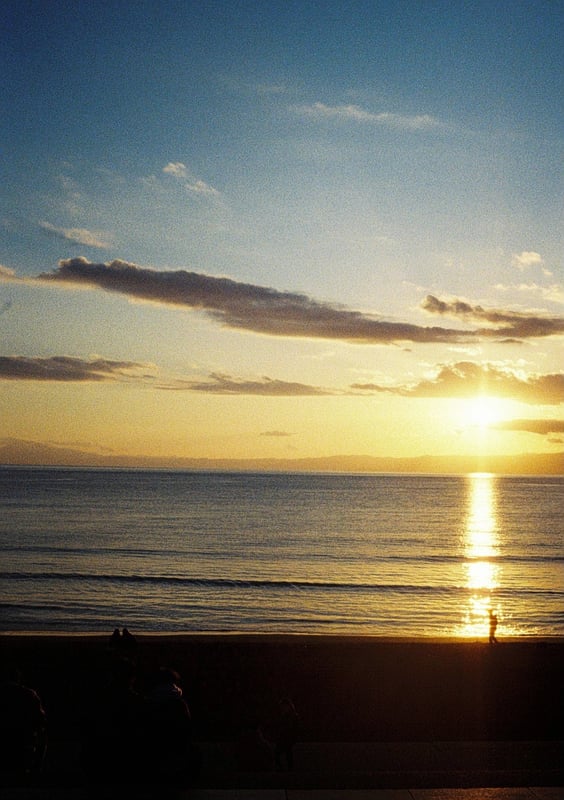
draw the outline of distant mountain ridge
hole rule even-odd
[[[304,458],[221,459],[137,456],[93,453],[67,447],[15,439],[2,439],[0,443],[0,465],[107,467],[202,470],[321,472],[411,473],[458,474],[473,472],[490,472],[498,474],[523,474],[556,475],[564,474],[564,452],[510,456],[438,456],[426,455],[403,458],[395,458],[364,455],[340,455]]]

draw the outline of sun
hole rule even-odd
[[[486,428],[501,420],[503,416],[503,402],[500,398],[481,395],[468,400],[465,405],[465,415],[466,423],[472,426],[482,428]]]

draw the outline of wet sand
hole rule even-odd
[[[501,640],[497,645],[465,640],[412,640],[343,636],[198,634],[170,635],[136,635],[137,647],[124,653],[137,664],[137,686],[143,692],[153,671],[160,666],[171,666],[181,674],[184,691],[192,711],[196,739],[226,741],[266,721],[281,697],[291,697],[300,716],[300,738],[305,741],[402,741],[539,740],[564,739],[564,638]],[[9,634],[0,634],[0,650],[2,662],[19,666],[28,684],[40,693],[49,716],[51,735],[70,739],[79,727],[81,710],[105,681],[117,652],[109,646],[109,635]]]

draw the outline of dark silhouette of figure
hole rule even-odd
[[[130,653],[137,648],[137,642],[135,638],[125,626],[121,634],[119,628],[115,628],[111,636],[110,635],[109,645],[111,649],[120,650]]]
[[[118,648],[121,644],[121,637],[120,633],[119,628],[115,628],[111,636],[109,641],[110,647],[114,648]]]
[[[83,741],[83,766],[93,780],[110,779],[119,783],[134,782],[140,778],[143,767],[144,727],[145,712],[143,698],[135,688],[135,666],[128,658],[117,657],[112,661],[108,683],[92,694],[92,703],[86,714]]]
[[[153,686],[146,699],[147,719],[147,740],[148,748],[147,755],[148,765],[153,778],[158,781],[171,782],[183,781],[195,773],[197,765],[197,760],[192,741],[192,723],[191,714],[180,685],[180,676],[174,670],[161,667],[153,678]]]
[[[135,638],[125,626],[122,632],[121,643],[124,648],[129,651],[135,650],[137,646],[137,642]]]
[[[498,618],[491,608],[489,609],[489,643],[493,644],[497,643],[496,632],[498,624]]]
[[[0,767],[2,771],[21,776],[38,774],[42,768],[47,743],[46,724],[46,715],[40,698],[36,691],[24,685],[19,671],[14,668],[7,668],[0,684],[0,729],[1,733],[0,752]]]
[[[285,768],[289,770],[293,769],[293,747],[297,739],[297,731],[299,718],[292,700],[287,697],[283,697],[279,700],[277,708],[267,723],[260,728],[261,737],[267,743],[273,754],[276,768],[281,769]]]

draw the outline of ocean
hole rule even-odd
[[[564,636],[564,477],[502,477],[485,474],[454,476],[359,474],[246,473],[0,467],[0,631],[109,632],[125,625],[133,632],[245,632],[316,633],[419,637],[471,637],[487,639],[489,609],[499,617],[497,636]]]

